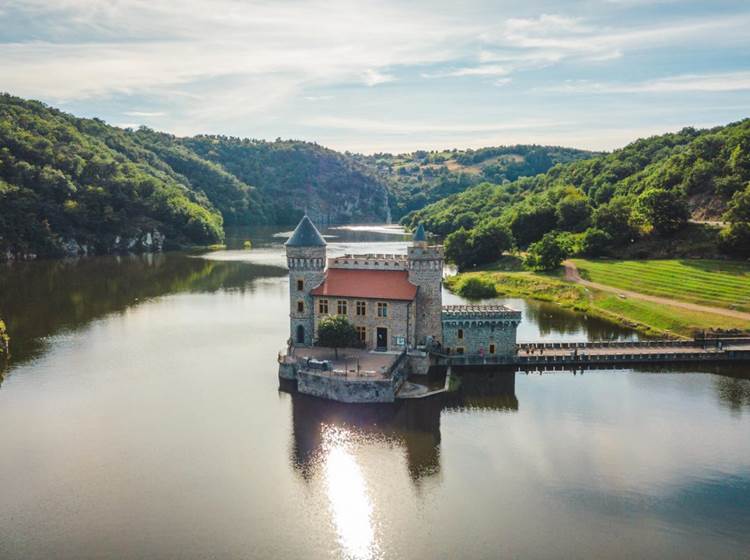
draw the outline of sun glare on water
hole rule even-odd
[[[325,427],[323,435],[324,467],[327,491],[334,524],[339,537],[339,541],[347,558],[366,560],[377,557],[377,546],[373,524],[373,509],[362,472],[351,450],[351,433],[347,430],[335,427]]]

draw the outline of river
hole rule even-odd
[[[234,232],[225,251],[21,263],[0,268],[0,313],[9,327],[13,358],[0,386],[0,555],[1,559],[405,558],[747,558],[750,541],[750,374],[747,367],[701,370],[622,370],[466,376],[460,393],[449,398],[373,406],[344,406],[278,390],[276,355],[288,339],[288,288],[281,235],[268,228]],[[637,333],[549,305],[515,300],[499,300],[524,311],[519,341],[637,338]],[[327,229],[331,252],[403,252],[407,239],[386,228]],[[253,239],[252,251],[241,249],[244,239]],[[446,293],[446,303],[461,301]]]

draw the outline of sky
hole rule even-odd
[[[612,150],[640,137],[677,130],[685,126],[710,127],[750,117],[750,1],[647,0],[554,1],[332,0],[0,0],[0,91],[45,102],[79,116],[100,118],[119,127],[146,126],[180,135],[206,133],[268,139],[289,138],[312,141],[338,150],[367,153],[477,147],[521,143],[552,144],[599,150]]]

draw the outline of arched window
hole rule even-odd
[[[296,339],[297,343],[304,344],[305,340],[305,330],[303,325],[298,325],[296,331]]]
[[[304,311],[304,302],[301,300],[300,299],[297,303],[297,309],[298,313],[303,313]]]

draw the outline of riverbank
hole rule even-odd
[[[607,320],[623,326],[631,327],[648,336],[663,336],[689,338],[704,330],[741,331],[750,331],[750,321],[742,319],[681,308],[676,306],[630,298],[622,295],[577,284],[563,280],[557,273],[547,274],[518,271],[486,270],[462,273],[446,279],[446,286],[463,297],[476,298],[499,296],[524,297],[555,303],[563,307]]]
[[[0,366],[6,361],[9,355],[9,338],[5,324],[1,318],[0,321]]]

